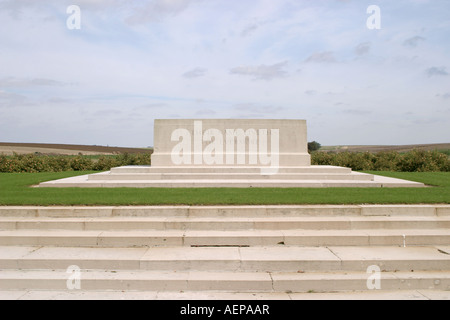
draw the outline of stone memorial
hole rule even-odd
[[[111,171],[41,183],[39,187],[132,187],[139,188],[156,187],[181,188],[204,187],[234,187],[238,188],[259,187],[396,187],[423,187],[424,184],[402,180],[355,172],[348,168],[332,166],[312,166],[307,144],[307,125],[305,120],[194,119],[188,120],[155,120],[154,129],[154,152],[151,159],[151,166],[128,166],[110,169]]]

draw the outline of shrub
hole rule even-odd
[[[0,172],[7,172],[11,173],[18,172],[51,172],[74,171],[107,171],[114,167],[129,165],[149,165],[151,154],[127,154],[112,156],[102,156],[97,160],[91,157],[82,155],[74,156],[51,156],[39,154],[33,154],[21,155],[15,154],[11,156],[0,155]]]
[[[317,152],[312,154],[312,164],[317,165],[330,165],[348,167],[354,170],[362,170],[367,171],[371,170],[380,171],[427,172],[439,171],[450,172],[450,161],[446,154],[436,151],[432,151],[414,150],[404,154],[396,152],[382,152],[374,154],[368,152],[362,153],[353,153],[349,152],[337,153],[323,153]]]
[[[424,172],[437,171],[450,172],[450,161],[447,155],[437,151],[429,151],[416,150],[403,154],[396,152],[384,152],[373,154],[368,152],[364,153],[353,153],[349,152],[335,153],[313,152],[311,156],[313,165],[329,165],[347,167],[357,170],[394,171],[403,171],[410,172],[419,171]],[[151,165],[151,153],[145,154],[124,154],[112,156],[102,156],[97,160],[87,156],[50,156],[38,154],[19,155],[15,154],[11,156],[0,155],[0,172],[50,172],[73,171],[107,171],[114,167],[130,165]]]
[[[72,170],[77,171],[88,171],[93,169],[93,161],[90,159],[79,155],[70,159],[70,166]]]
[[[308,150],[310,153],[318,150],[321,148],[321,144],[315,141],[311,142],[309,142],[308,145]]]
[[[93,170],[98,171],[106,171],[111,169],[111,168],[119,166],[119,162],[117,161],[115,157],[103,156],[101,156],[97,162],[93,165]]]

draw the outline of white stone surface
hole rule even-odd
[[[250,166],[254,165],[257,166],[265,165],[258,156],[256,164],[251,164],[249,160],[249,154],[252,147],[256,148],[258,154],[262,151],[258,149],[261,138],[260,130],[268,130],[269,134],[272,130],[279,130],[279,166],[310,166],[310,156],[307,149],[307,129],[305,120],[264,120],[236,119],[218,119],[162,120],[156,119],[154,125],[154,153],[152,156],[152,166],[156,167],[165,166],[177,166],[173,162],[171,158],[174,148],[180,141],[177,139],[174,141],[172,134],[178,130],[187,130],[191,138],[191,165],[201,165],[205,166],[204,155],[199,153],[204,151],[213,141],[206,139],[205,133],[209,130],[215,130],[222,136],[223,164],[214,163],[210,166],[231,165],[235,165],[239,166],[237,158],[238,154],[237,143],[242,143],[246,145],[245,152],[246,156],[245,165]],[[227,137],[227,130],[239,130],[240,128],[244,131],[253,130],[257,133],[257,140],[252,140],[248,138],[239,140],[234,138]],[[234,164],[227,163],[226,159],[227,153],[227,145],[234,140]],[[268,146],[268,154],[272,149],[270,143],[271,139],[271,135],[267,136]],[[195,146],[198,141],[198,147]],[[201,123],[201,127],[197,126]]]
[[[64,188],[69,187],[92,188],[118,188],[122,187],[135,188],[245,188],[324,188],[334,188],[338,187],[355,188],[371,188],[390,187],[397,188],[401,187],[418,188],[425,187],[423,183],[385,177],[376,175],[368,175],[354,172],[347,175],[336,176],[331,180],[327,179],[327,174],[317,174],[316,179],[301,179],[297,180],[291,176],[284,180],[276,175],[267,176],[261,175],[246,176],[247,179],[229,179],[224,176],[218,178],[213,172],[208,176],[203,176],[202,179],[184,179],[180,176],[176,179],[165,179],[154,177],[150,180],[140,177],[133,180],[124,180],[122,174],[118,175],[111,172],[101,173],[108,177],[102,180],[98,175],[91,175],[79,176],[41,183],[38,187],[49,187]]]
[[[154,207],[150,206],[128,207],[0,207],[0,299],[159,299],[408,299],[448,299],[450,287],[450,217],[442,214],[450,205],[375,206],[351,205],[310,205],[306,206],[264,206]],[[81,290],[67,290],[68,266],[79,266]],[[369,266],[378,266],[381,290],[369,291],[367,284]],[[214,246],[225,242],[235,244],[231,247]],[[206,244],[208,247],[191,247],[190,244]]]

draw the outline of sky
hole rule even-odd
[[[308,126],[308,140],[327,145],[382,145],[444,143],[450,142],[450,1],[445,0],[198,0],[0,0],[0,142],[56,143],[140,147],[153,146],[153,119],[306,119]],[[76,4],[80,10],[79,17],[68,7]],[[378,5],[379,15],[367,8]]]

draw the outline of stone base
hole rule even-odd
[[[355,172],[348,168],[328,166],[280,167],[277,174],[261,174],[261,167],[162,167],[140,166],[126,166],[111,169],[111,171],[41,183],[38,187],[89,187],[94,188],[103,187],[116,188],[120,187],[141,188],[253,188],[316,188],[339,187],[426,187],[421,183]]]

